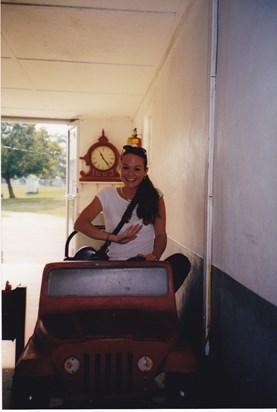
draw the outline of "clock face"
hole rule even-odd
[[[108,146],[104,145],[96,147],[92,152],[91,155],[91,162],[94,167],[95,168],[101,171],[105,171],[111,169],[114,165],[116,161],[116,155],[114,151]]]

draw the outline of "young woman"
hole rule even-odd
[[[110,260],[126,260],[138,256],[150,261],[159,260],[165,249],[167,241],[166,228],[166,214],[163,194],[157,189],[153,185],[148,176],[147,154],[145,149],[129,146],[124,146],[120,161],[120,174],[123,186],[118,188],[110,187],[102,189],[89,205],[85,208],[75,222],[74,229],[92,238],[102,240],[107,240],[111,241],[108,254]],[[175,286],[178,288],[190,270],[190,263],[184,255],[176,254],[167,259],[173,266],[174,271],[181,272],[175,276],[183,278]],[[117,235],[111,233],[120,221],[127,207],[132,202],[138,202],[129,219]],[[91,223],[101,211],[103,211],[106,231],[102,231],[96,227]]]

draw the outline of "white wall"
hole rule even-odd
[[[213,242],[213,264],[239,282],[271,303],[277,304],[276,284],[277,220],[277,139],[276,135],[277,125],[276,109],[277,105],[277,0],[220,0],[219,5],[219,36],[218,73],[216,91],[216,145],[214,175]],[[151,89],[135,119],[136,127],[142,127],[144,116],[151,116],[150,156],[153,167],[150,172],[154,182],[165,194],[168,219],[167,228],[171,246],[189,249],[203,258],[205,201],[205,185],[207,166],[208,121],[209,43],[210,2],[205,0],[190,1],[175,41]]]
[[[151,161],[149,174],[155,184],[164,192],[167,210],[167,230],[169,238],[179,245],[187,248],[198,255],[203,256],[204,216],[204,196],[207,142],[208,58],[209,20],[209,1],[194,0],[189,2],[177,37],[149,95],[145,99],[144,103],[136,117],[134,124],[139,128],[143,127],[144,116],[151,116],[150,157]]]
[[[277,0],[221,0],[220,4],[218,69],[217,86],[217,126],[215,172],[214,221],[214,239],[213,264],[253,291],[272,303],[277,304],[276,282],[277,222],[277,84]]]

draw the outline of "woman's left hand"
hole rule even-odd
[[[158,260],[157,256],[152,253],[145,255],[139,254],[137,256],[145,257],[143,258],[147,261],[158,261]]]

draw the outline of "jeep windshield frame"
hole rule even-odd
[[[110,261],[104,262],[82,261],[60,262],[50,263],[45,265],[41,287],[38,319],[47,314],[58,314],[94,310],[136,310],[155,311],[176,313],[176,303],[174,290],[172,268],[168,262],[142,262]]]

